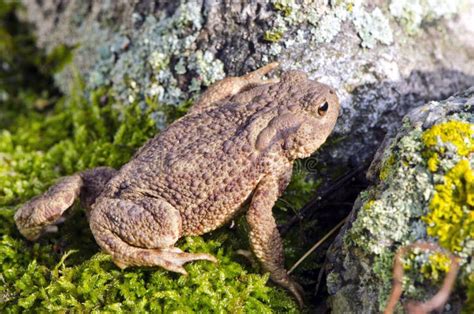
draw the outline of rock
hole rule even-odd
[[[373,182],[366,191],[361,193],[353,208],[348,221],[328,252],[327,277],[327,286],[330,296],[329,303],[335,313],[373,313],[383,311],[391,291],[393,258],[398,248],[420,240],[436,243],[458,256],[461,266],[457,287],[444,309],[446,313],[458,313],[463,305],[467,314],[474,309],[474,213],[474,87],[443,101],[433,101],[410,112],[404,119],[401,127],[395,136],[388,136],[378,151],[367,175]],[[403,303],[410,299],[428,300],[439,288],[449,264],[446,255],[414,252],[405,261],[405,269]]]
[[[226,75],[239,75],[273,60],[281,61],[283,69],[303,69],[311,76],[335,87],[343,103],[343,109],[334,138],[337,145],[329,145],[322,158],[336,165],[345,165],[349,161],[358,163],[371,157],[386,133],[396,129],[402,116],[410,109],[431,100],[443,99],[462,89],[474,84],[474,29],[470,26],[474,16],[474,0],[444,1],[392,1],[384,4],[358,0],[300,2],[295,0],[253,1],[212,0],[170,1],[135,0],[131,1],[79,1],[33,0],[24,2],[25,9],[24,18],[35,25],[39,44],[49,50],[62,43],[75,47],[74,65],[56,75],[56,81],[66,92],[72,80],[74,67],[83,75],[90,90],[109,85],[119,98],[130,102],[143,101],[145,97],[155,97],[163,103],[174,105],[197,95],[208,85]]]

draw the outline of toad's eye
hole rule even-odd
[[[329,107],[329,105],[327,101],[323,103],[319,106],[318,110],[318,114],[321,116],[324,116],[326,113]]]

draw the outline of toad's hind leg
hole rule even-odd
[[[14,217],[17,226],[20,232],[29,240],[36,240],[44,233],[56,231],[58,227],[55,225],[62,221],[64,212],[73,205],[74,201],[80,196],[83,205],[88,209],[102,190],[103,186],[116,174],[116,170],[108,167],[98,167],[84,172],[65,177],[48,189],[45,193],[30,200],[17,210]]]
[[[103,250],[112,255],[114,261],[119,267],[124,268],[128,266],[160,266],[170,271],[186,274],[183,265],[188,262],[198,260],[205,260],[216,262],[216,260],[212,255],[204,253],[186,253],[173,246],[181,234],[181,218],[178,210],[164,200],[145,197],[137,201],[119,199],[101,198],[94,204],[90,219],[90,227],[97,242]]]
[[[53,186],[45,193],[32,199],[17,210],[14,217],[17,226],[20,232],[25,237],[30,240],[35,240],[45,233],[57,230],[56,223],[59,223],[64,212],[73,204],[75,199],[79,196],[83,181],[79,174],[66,177]]]

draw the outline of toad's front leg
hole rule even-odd
[[[263,179],[257,187],[251,202],[247,215],[247,220],[250,227],[250,241],[253,251],[261,263],[265,271],[270,272],[270,277],[274,282],[291,291],[301,306],[303,305],[302,289],[298,284],[289,277],[284,267],[284,260],[282,240],[278,231],[276,223],[272,213],[272,209],[277,199],[286,186],[291,176],[291,171],[289,171],[279,178],[270,176]]]
[[[276,79],[269,79],[265,80],[263,77],[268,73],[279,66],[278,62],[273,62],[262,67],[256,70],[239,77],[227,77],[211,85],[201,96],[195,104],[191,107],[190,112],[196,112],[205,110],[211,107],[221,100],[235,95],[243,91],[256,86],[264,84],[276,83],[280,80]]]

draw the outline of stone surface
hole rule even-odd
[[[458,312],[466,297],[463,292],[474,288],[474,265],[472,259],[474,248],[474,232],[473,205],[470,199],[474,193],[469,179],[474,173],[474,160],[472,152],[474,145],[474,87],[464,92],[441,102],[434,101],[412,111],[405,117],[403,125],[395,136],[387,138],[379,149],[377,155],[368,172],[368,176],[374,183],[360,195],[354,206],[348,221],[328,252],[328,270],[327,285],[332,308],[338,313],[345,313],[350,310],[359,313],[382,312],[391,289],[393,257],[398,248],[419,240],[434,241],[459,256],[462,265],[458,280],[458,290],[452,295],[450,303],[444,308],[446,312]],[[427,299],[439,288],[444,272],[437,257],[421,254],[407,259],[406,264],[409,270],[405,280],[404,301],[411,298]],[[456,183],[450,178],[455,171],[460,180]],[[453,192],[453,198],[446,197]],[[464,172],[459,171],[464,164]],[[446,211],[447,215],[443,215],[442,209]],[[463,128],[470,131],[463,133]],[[471,307],[474,300],[470,299]]]
[[[163,2],[145,0],[123,1],[83,1],[33,0],[24,2],[27,11],[22,16],[35,25],[40,45],[50,49],[61,43],[76,47],[74,66],[86,79],[90,89],[110,84],[120,98],[131,101],[140,101],[147,97],[157,97],[165,104],[176,104],[200,93],[206,86],[225,75],[240,75],[272,60],[280,60],[283,69],[302,69],[315,78],[336,88],[342,101],[343,111],[336,130],[337,145],[327,151],[338,164],[352,158],[356,163],[371,156],[387,131],[394,130],[403,115],[411,108],[433,99],[442,99],[474,83],[474,29],[469,25],[474,17],[473,0],[451,1],[396,1],[372,3],[357,0],[326,3],[320,0],[299,2],[291,0],[241,2],[226,0]],[[71,79],[71,67],[57,75],[57,81],[66,91]]]

